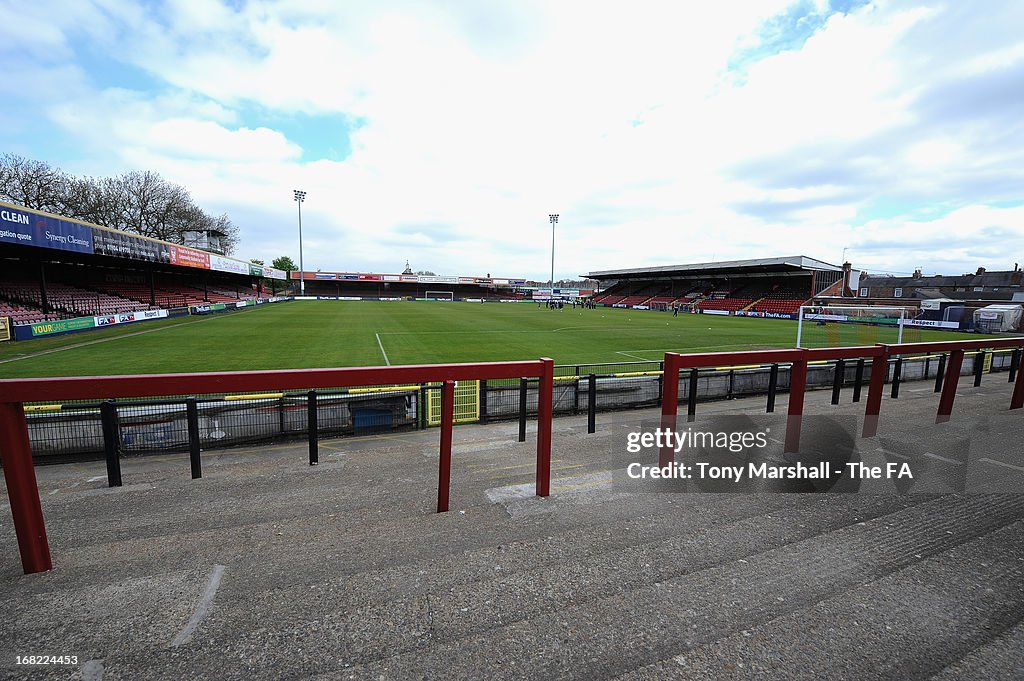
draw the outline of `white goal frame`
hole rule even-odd
[[[454,295],[453,291],[431,291],[427,290],[429,291],[425,291],[425,298],[432,298],[436,300],[441,300],[454,301]]]
[[[880,312],[885,311],[898,311],[900,316],[892,318],[897,320],[897,344],[902,342],[905,324],[908,319],[906,307],[894,306],[865,306],[843,305],[812,305],[810,306],[800,306],[799,311],[796,347],[800,349],[805,320],[810,321],[827,321],[846,322],[848,319],[839,319],[844,311],[850,310]],[[821,308],[825,308],[830,311],[824,315],[809,311]]]

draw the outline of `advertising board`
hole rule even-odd
[[[209,255],[209,269],[216,271],[240,274],[250,274],[250,264],[237,260],[217,255]]]
[[[48,321],[31,325],[31,333],[32,337],[37,337],[96,327],[95,318],[91,317],[69,319]]]
[[[93,252],[98,255],[103,255],[152,262],[171,263],[170,246],[156,241],[112,230],[96,228],[91,228],[93,240]]]
[[[93,253],[93,241],[92,228],[81,224],[12,208],[2,207],[0,211],[0,241],[8,243],[84,253]]]
[[[170,262],[177,265],[197,268],[202,269],[210,269],[210,253],[183,246],[169,245],[170,257]]]

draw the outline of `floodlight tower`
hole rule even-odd
[[[549,285],[551,290],[551,295],[553,298],[553,278],[554,272],[555,250],[555,226],[557,223],[559,218],[559,214],[549,214],[549,218],[552,228],[552,237],[551,260],[551,277]]]
[[[304,274],[303,257],[302,234],[301,207],[306,195],[306,191],[294,190],[294,199],[298,204],[298,218],[299,240],[300,272],[300,295],[304,296]]]

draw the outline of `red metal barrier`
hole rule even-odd
[[[1020,337],[958,341],[930,342],[884,345],[887,356],[940,352],[950,352],[935,422],[940,423],[949,421],[951,417],[965,352],[986,349],[1008,349],[1024,347],[1024,338]],[[1024,385],[1021,380],[1021,372],[1018,373],[1013,394],[1011,398],[1010,409],[1017,409],[1024,406]]]
[[[541,373],[538,385],[538,438],[536,472],[536,496],[548,497],[550,493],[551,467],[551,448],[553,408],[553,393],[554,361],[549,358],[541,358]]]
[[[800,348],[756,351],[688,354],[666,353],[664,360],[664,371],[661,428],[675,428],[678,409],[678,382],[681,369],[738,366],[754,364],[787,363],[791,365],[789,398],[785,445],[785,452],[796,452],[799,448],[808,362],[865,357],[880,358],[884,364],[884,349],[881,345],[830,349],[804,349]],[[672,447],[665,447],[660,452],[659,461],[662,468],[675,460]],[[871,401],[869,396],[867,409],[870,414]]]
[[[799,447],[808,362],[858,358],[872,358],[871,377],[865,409],[862,435],[867,438],[876,435],[890,357],[937,352],[950,352],[936,418],[936,423],[950,420],[965,350],[1024,348],[1024,337],[1008,338],[866,346],[838,348],[796,349],[690,354],[665,353],[661,427],[675,429],[678,410],[678,386],[680,371],[687,368],[732,367],[754,364],[791,363],[789,399],[785,452],[797,452]],[[1024,368],[1017,375],[1009,409],[1024,408]],[[672,447],[661,448],[659,459],[661,467],[667,466],[675,459]]]
[[[454,402],[455,382],[449,380],[442,383],[441,406],[441,425],[437,513],[447,512],[449,508],[452,444],[452,431],[454,420]]]
[[[0,451],[11,509],[20,549],[23,567],[26,574],[50,570],[52,565],[31,454],[28,430],[22,405],[18,403],[0,403]]]
[[[93,377],[0,379],[0,451],[23,567],[26,574],[49,570],[52,566],[32,459],[23,402],[138,397],[150,397],[288,390],[442,382],[447,386],[456,380],[483,380],[517,378],[539,378],[536,495],[546,497],[550,494],[551,429],[553,390],[553,360],[545,358],[532,361],[346,368]],[[439,475],[438,511],[448,510],[454,392],[445,386],[442,393],[441,456]]]

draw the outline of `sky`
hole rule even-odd
[[[48,162],[75,174],[99,176],[148,169],[188,188],[198,204],[210,213],[226,212],[242,230],[238,258],[299,257],[296,188],[308,192],[302,208],[303,259],[306,270],[395,273],[405,266],[447,274],[550,278],[553,212],[560,215],[555,236],[555,280],[601,270],[800,254],[873,272],[944,274],[1011,269],[1024,259],[1024,2],[1002,1],[725,0],[721,2],[528,0],[375,1],[355,0],[167,0],[0,0],[0,151]]]

